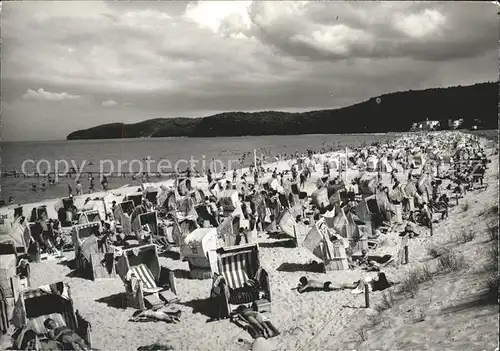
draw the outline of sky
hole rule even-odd
[[[498,80],[499,7],[491,3],[441,2],[380,2],[232,1],[164,2],[86,1],[28,2],[15,1],[1,3],[1,140],[62,140],[72,131],[112,122],[132,123],[156,117],[201,117],[225,111],[259,111],[268,110],[297,111],[343,107],[389,92],[471,84]]]

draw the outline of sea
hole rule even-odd
[[[85,192],[89,189],[91,173],[95,180],[95,191],[102,190],[99,176],[100,170],[107,173],[114,172],[108,178],[108,188],[113,189],[129,184],[140,184],[142,180],[141,175],[132,180],[132,173],[149,172],[149,182],[165,180],[177,165],[182,172],[190,162],[198,170],[216,167],[217,174],[239,167],[247,167],[253,163],[254,153],[266,162],[274,162],[276,156],[285,154],[306,153],[309,148],[316,151],[339,150],[350,147],[368,146],[376,142],[387,142],[399,134],[333,134],[227,137],[203,138],[160,138],[58,141],[14,142],[0,142],[1,152],[0,169],[5,172],[19,171],[19,177],[9,176],[1,178],[0,198],[7,202],[8,197],[13,196],[15,203],[21,204],[68,196],[68,183],[75,191],[76,177],[68,175],[63,176],[71,167],[82,172],[79,178]],[[42,190],[42,183],[46,177],[35,177],[35,172],[46,174],[56,170],[56,161],[59,175],[55,184],[46,183],[46,187]]]

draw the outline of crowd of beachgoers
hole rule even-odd
[[[215,173],[209,169],[200,174],[189,168],[170,179],[155,183],[145,173],[130,186],[109,190],[109,179],[101,176],[102,191],[97,191],[91,174],[87,191],[78,180],[74,189],[68,185],[68,197],[34,204],[17,205],[13,197],[2,209],[2,257],[15,257],[2,261],[2,332],[10,337],[15,349],[28,349],[36,344],[43,349],[90,349],[96,347],[116,347],[114,343],[92,340],[89,320],[96,321],[92,315],[81,315],[76,311],[77,299],[70,294],[71,281],[56,282],[52,276],[33,277],[36,267],[73,258],[72,268],[96,280],[121,281],[122,306],[138,310],[126,321],[131,323],[153,321],[180,325],[187,315],[179,306],[186,298],[178,286],[183,284],[172,266],[164,266],[161,257],[177,253],[175,266],[188,267],[187,280],[210,282],[203,311],[214,321],[229,321],[256,341],[254,349],[270,348],[262,339],[282,340],[282,317],[274,306],[279,303],[280,292],[274,278],[279,275],[262,256],[263,247],[286,243],[288,251],[305,250],[309,256],[306,264],[297,263],[300,276],[291,287],[299,294],[316,291],[343,291],[353,295],[364,294],[368,305],[370,294],[390,288],[394,283],[387,273],[388,268],[407,264],[409,242],[420,237],[432,235],[437,222],[447,220],[451,208],[468,193],[487,187],[484,178],[490,162],[483,141],[475,136],[459,132],[435,132],[422,134],[411,133],[387,142],[356,148],[318,153],[313,149],[301,154],[276,156],[275,162],[265,164],[263,156],[250,167]],[[348,282],[333,281],[317,275],[338,271],[357,272],[356,278]],[[189,349],[188,339],[175,348]]]

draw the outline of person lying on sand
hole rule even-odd
[[[264,318],[259,312],[255,311],[251,308],[247,307],[241,304],[235,311],[240,319],[246,322],[250,325],[249,331],[255,339],[261,336],[267,338],[271,338],[281,334],[280,333],[269,320],[264,319]]]
[[[359,280],[350,284],[340,284],[336,286],[332,285],[332,282],[329,281],[323,282],[315,280],[309,280],[305,277],[301,277],[300,282],[297,288],[298,292],[300,293],[312,291],[331,291],[348,289],[353,290],[363,290],[357,289],[361,286],[364,285],[365,281],[364,279]],[[393,283],[389,282],[384,272],[379,272],[376,278],[369,281],[368,282],[372,291],[381,291],[393,285]]]
[[[347,289],[354,289],[358,286],[359,282],[355,282],[351,284],[341,284],[334,286],[331,281],[324,282],[312,279],[310,280],[304,276],[299,279],[299,283],[296,289],[300,293],[308,292],[313,291],[331,291]]]
[[[136,311],[133,315],[128,321],[136,322],[159,321],[163,321],[169,323],[175,323],[180,322],[180,319],[182,312],[179,310],[175,312],[170,312],[158,311],[147,310],[143,311]]]
[[[66,326],[58,327],[54,320],[49,317],[44,323],[45,328],[47,329],[49,338],[52,340],[57,341],[63,344],[65,350],[71,350],[80,351],[78,350],[86,351],[91,349],[85,344],[83,339],[77,334],[73,330]]]

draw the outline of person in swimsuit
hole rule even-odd
[[[63,345],[65,350],[73,350],[77,351],[81,350],[86,351],[90,349],[85,343],[83,339],[77,334],[73,330],[66,326],[61,327],[57,327],[57,325],[53,319],[49,318],[44,322],[45,329],[47,329],[49,338],[59,342]]]
[[[299,279],[299,284],[296,289],[300,293],[312,291],[330,291],[348,289],[354,289],[358,286],[359,282],[355,282],[351,284],[341,284],[337,286],[333,286],[331,281],[322,282],[317,280],[308,279],[304,276]]]
[[[180,318],[182,313],[180,310],[175,312],[154,311],[150,310],[143,311],[136,311],[130,321],[138,322],[145,321],[151,321],[149,320],[158,321],[163,321],[169,323],[176,323],[180,322]]]
[[[269,320],[265,320],[263,316],[259,312],[252,309],[243,305],[241,305],[236,309],[236,313],[238,313],[239,318],[247,322],[258,334],[262,335],[266,338],[270,338],[279,335],[280,333]]]

